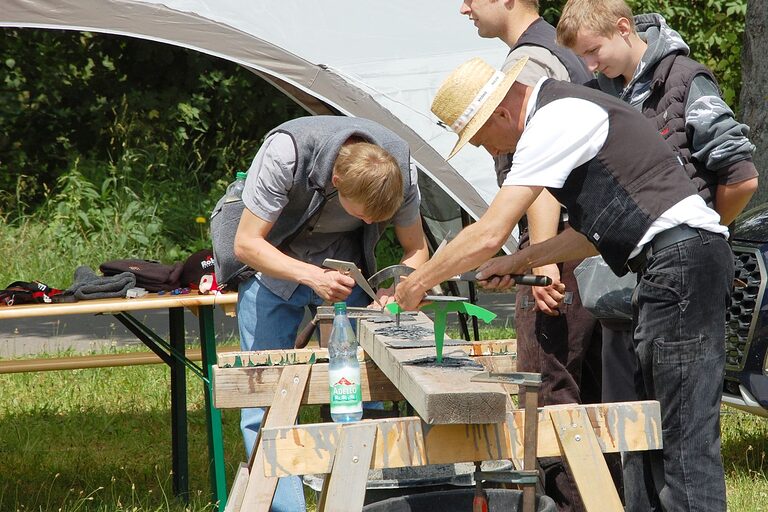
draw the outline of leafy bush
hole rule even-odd
[[[31,29],[0,29],[0,84],[0,218],[16,228],[37,221],[47,224],[44,235],[66,245],[67,255],[86,245],[98,248],[96,258],[159,255],[174,261],[208,244],[204,225],[197,221],[205,219],[237,169],[247,167],[266,132],[280,122],[303,114],[302,110],[260,78],[240,66],[205,55],[168,45],[110,35]]]

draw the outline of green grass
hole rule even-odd
[[[193,375],[188,375],[190,484],[191,493],[190,506],[186,507],[172,496],[170,440],[169,375],[164,365],[141,366],[22,374],[0,375],[0,511],[88,511],[109,512],[210,511],[209,487],[202,385]],[[765,455],[768,444],[768,420],[725,408],[722,415],[723,449],[727,480],[729,511],[768,511],[768,484]],[[225,455],[229,489],[234,469],[245,458],[238,425],[238,411],[224,410],[223,414]],[[307,420],[317,420],[316,407],[302,411]],[[489,333],[490,338],[508,337],[508,330]]]

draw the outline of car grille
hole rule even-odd
[[[756,249],[741,247],[733,247],[735,258],[735,278],[747,285],[735,287],[732,296],[731,305],[726,314],[726,370],[743,371],[757,319],[755,312],[757,305],[761,303],[764,290],[762,275],[765,271],[760,252]]]

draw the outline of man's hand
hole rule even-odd
[[[397,285],[394,300],[404,310],[416,310],[423,300],[426,290],[421,284],[412,278],[412,276],[405,277],[402,277],[400,283]]]
[[[326,301],[333,303],[346,300],[352,291],[356,283],[352,277],[343,274],[335,270],[323,269],[318,267],[318,271],[315,275],[313,281],[309,285],[318,295]]]
[[[478,283],[481,287],[489,289],[505,289],[516,285],[509,275],[522,273],[524,264],[515,254],[492,258],[478,267],[477,276]]]
[[[543,313],[552,316],[558,316],[560,312],[558,308],[564,297],[565,285],[560,282],[560,273],[557,264],[553,264],[533,269],[533,273],[537,275],[544,275],[552,278],[552,284],[546,287],[536,286],[532,287],[532,292],[535,302],[536,308]]]
[[[376,295],[377,295],[378,302],[381,307],[385,307],[387,304],[395,302],[394,289],[394,285],[393,287],[383,288],[378,290]],[[373,303],[369,307],[375,308],[377,304]]]

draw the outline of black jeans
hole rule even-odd
[[[515,320],[518,358],[517,367],[519,371],[542,373],[542,384],[539,394],[539,406],[574,403],[596,403],[601,401],[601,329],[596,320],[582,305],[573,271],[578,262],[567,262],[560,266],[561,280],[569,293],[567,302],[560,305],[560,316],[548,316],[535,309],[531,287],[519,286],[516,297]],[[556,502],[559,512],[580,512],[584,509],[575,484],[560,458],[541,458],[539,462],[545,474],[545,492]],[[612,472],[619,473],[616,466]]]
[[[638,401],[638,379],[642,379],[633,339],[632,320],[612,320],[602,322],[602,383],[603,403]],[[655,488],[650,461],[651,452],[635,451],[621,453],[624,504],[626,512],[661,512],[661,506],[658,500],[658,494]]]
[[[645,474],[654,475],[658,498],[665,512],[700,511],[714,512],[726,510],[724,473],[720,449],[720,407],[725,357],[724,351],[725,313],[729,303],[734,273],[732,252],[724,237],[702,230],[699,236],[674,244],[648,256],[634,295],[634,340],[639,366],[637,398],[659,400],[662,416],[663,450],[649,453],[645,460]]]

